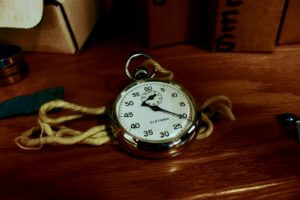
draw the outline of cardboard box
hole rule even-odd
[[[300,42],[300,1],[298,0],[288,0],[287,3],[285,13],[282,24],[281,29],[281,34],[280,32],[278,43],[281,44],[296,43]]]
[[[202,11],[200,10],[204,8],[203,4],[206,4],[206,1],[192,0],[137,0],[139,13],[138,14],[140,21],[140,29],[139,31],[143,38],[146,42],[148,46],[152,47],[169,44],[181,42],[194,39],[199,35],[201,30],[200,25],[202,19],[201,17]]]
[[[40,12],[43,12],[41,21],[35,20],[37,24],[31,24],[31,27],[11,28],[0,28],[0,44],[13,44],[21,46],[24,50],[29,51],[51,52],[70,53],[74,53],[82,47],[96,23],[100,12],[99,0],[58,0],[56,1],[48,1]],[[22,5],[26,1],[22,0],[12,0],[20,2],[13,12],[19,12],[19,10],[26,9],[26,6]],[[35,0],[36,2],[40,2],[40,0]]]
[[[273,50],[275,46],[277,34],[284,6],[284,0],[262,0],[258,1],[252,0],[218,0],[214,2],[216,7],[216,11],[214,21],[215,27],[214,25],[211,44],[214,51],[228,51],[269,52]]]

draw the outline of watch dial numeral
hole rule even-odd
[[[139,92],[136,92],[132,93],[132,96],[135,97],[139,97],[140,95],[140,93]]]
[[[150,135],[153,135],[153,132],[151,128],[150,130],[148,130],[144,131],[144,137],[146,137]]]
[[[178,94],[176,93],[172,93],[172,96],[173,98],[178,96]]]
[[[185,92],[175,85],[161,81],[154,81],[151,80],[147,81],[138,82],[123,90],[116,103],[116,116],[120,127],[134,138],[145,142],[154,143],[164,143],[169,140],[172,141],[180,137],[188,132],[193,123],[195,123],[195,110],[194,106]]]
[[[134,102],[132,101],[126,101],[125,104],[125,106],[133,106],[134,104]]]
[[[133,117],[133,113],[131,112],[127,112],[129,113],[125,113],[124,116],[125,117]]]
[[[148,86],[144,87],[144,89],[147,93],[148,92],[152,90],[152,87],[151,86]]]
[[[179,118],[182,119],[183,118],[187,118],[187,114],[185,113],[181,114],[179,114]]]
[[[162,131],[164,132],[160,132],[160,137],[163,138],[168,137],[169,136],[169,132],[167,131]]]
[[[132,125],[131,123],[131,128],[133,129],[137,129],[140,128],[140,124],[138,123],[133,123]]]
[[[179,122],[178,124],[174,124],[173,126],[174,130],[176,130],[182,128],[182,126]]]

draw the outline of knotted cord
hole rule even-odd
[[[19,137],[15,138],[15,142],[21,149],[28,150],[38,150],[42,148],[44,144],[51,144],[70,145],[78,143],[98,146],[110,141],[111,137],[105,125],[97,125],[85,131],[79,131],[63,125],[63,123],[84,117],[88,115],[93,115],[97,116],[105,114],[107,111],[106,107],[91,108],[71,103],[61,100],[55,100],[44,104],[40,108],[39,112],[38,125],[37,125],[21,134]],[[216,118],[226,118],[230,120],[236,120],[232,112],[232,104],[230,99],[225,96],[216,96],[205,101],[200,108],[201,114],[201,122],[199,131],[196,139],[203,139],[211,135],[213,131],[213,124],[211,119]],[[142,65],[146,67],[155,67],[157,71],[165,76],[159,79],[166,80],[173,80],[173,72],[170,71],[164,68],[158,63],[152,59],[147,59]],[[57,118],[50,118],[47,114],[52,110],[58,108],[67,109],[75,112],[79,114],[68,115]],[[39,133],[39,137],[34,137],[35,133]]]
[[[43,144],[55,144],[70,145],[78,143],[84,144],[95,145],[100,145],[109,141],[110,139],[105,125],[99,125],[82,132],[82,131],[75,130],[62,125],[62,123],[80,118],[87,115],[96,115],[98,116],[103,114],[107,111],[106,107],[90,108],[78,105],[61,100],[55,100],[47,103],[41,106],[39,113],[38,125],[26,131],[20,136],[15,139],[16,144],[21,148],[27,150],[38,150],[42,148]],[[82,114],[70,115],[57,118],[51,118],[47,116],[47,113],[56,108],[62,108],[70,110],[77,112]],[[35,132],[40,132],[40,137],[36,138],[32,138]]]

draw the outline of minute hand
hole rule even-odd
[[[150,108],[154,111],[157,112],[155,111],[160,111],[166,113],[176,116],[180,118],[184,118],[190,121],[191,120],[179,114],[169,111],[159,107],[160,106],[152,106],[144,102],[143,101],[142,106],[145,106]]]

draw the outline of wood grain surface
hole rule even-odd
[[[229,96],[233,102],[233,110],[238,120],[231,123],[225,120],[215,124],[214,133],[207,139],[194,142],[177,157],[158,160],[146,160],[133,157],[120,149],[117,144],[111,143],[98,147],[80,145],[70,146],[45,146],[41,151],[25,151],[18,148],[13,139],[36,123],[36,116],[23,116],[0,120],[0,200],[15,199],[29,200],[46,199],[83,199],[87,200],[110,199],[283,199],[300,199],[300,146],[282,130],[275,119],[275,115],[284,112],[293,112],[300,115],[300,92],[299,88],[300,60],[300,46],[279,46],[273,54],[223,53],[210,53],[193,44],[184,44],[148,50],[133,39],[124,38],[98,39],[94,36],[78,55],[26,53],[31,75],[17,84],[0,88],[0,101],[46,88],[57,86],[65,86],[65,100],[89,106],[111,105],[121,89],[130,83],[124,72],[125,61],[131,54],[142,51],[150,54],[156,60],[175,73],[175,81],[183,85],[189,90],[200,105],[207,98],[222,94]],[[96,119],[86,119],[78,122],[72,126],[84,129],[96,124]]]

